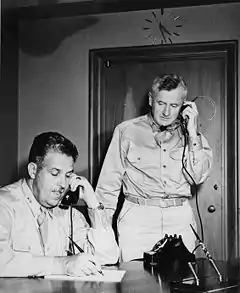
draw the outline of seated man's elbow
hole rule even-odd
[[[120,250],[118,246],[116,245],[115,251],[112,256],[111,263],[112,264],[116,264],[119,260],[120,254]]]

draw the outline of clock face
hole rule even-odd
[[[146,18],[145,21],[146,25],[142,29],[147,32],[146,38],[151,40],[153,44],[160,43],[164,44],[173,42],[173,38],[178,37],[180,36],[179,29],[182,28],[181,20],[180,16],[176,16],[172,13],[170,12],[166,14],[165,15],[164,10],[162,7],[160,15],[158,15],[154,12],[152,12],[151,17],[152,18]]]

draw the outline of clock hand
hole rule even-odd
[[[162,25],[162,30],[168,34],[169,35],[168,39],[170,42],[171,44],[172,42],[171,38],[172,34],[165,26],[166,25]]]
[[[164,32],[162,28],[163,26],[160,20],[158,27],[159,25],[159,29],[165,43],[167,42],[166,39]]]
[[[162,30],[168,34],[170,36],[172,36],[171,32],[169,32],[169,30],[165,27],[166,26],[162,24]]]

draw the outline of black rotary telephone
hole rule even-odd
[[[144,267],[149,270],[150,269],[154,269],[160,274],[163,279],[168,280],[180,280],[188,275],[189,275],[189,263],[195,263],[195,255],[188,250],[184,244],[181,236],[173,235],[168,235],[166,234],[164,238],[157,242],[150,251],[144,253],[143,257],[144,263]]]

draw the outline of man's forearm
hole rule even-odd
[[[18,253],[12,251],[12,257],[8,260],[4,255],[4,250],[0,257],[0,277],[20,277],[39,276],[43,276],[53,274],[67,274],[68,271],[69,261],[71,261],[71,256],[35,256],[28,252],[16,252]]]
[[[0,276],[5,277],[9,276],[10,277],[24,277],[32,275],[48,275],[52,273],[54,269],[54,257],[40,256],[34,256],[32,255],[28,252],[13,252],[13,256],[10,259],[6,260],[8,259],[3,260],[3,255],[0,256],[1,260],[1,265]],[[60,262],[58,268],[56,267],[57,270],[60,271]]]
[[[89,209],[89,217],[92,224],[88,234],[88,239],[94,248],[94,254],[99,260],[101,264],[114,264],[118,261],[119,257],[119,248],[116,242],[114,233],[112,227],[112,217],[109,216],[104,208],[98,208],[94,209]]]

